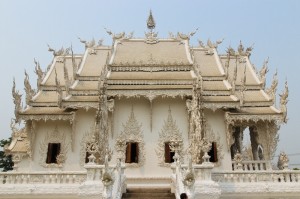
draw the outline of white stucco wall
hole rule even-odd
[[[215,165],[214,171],[226,170],[230,170],[232,169],[231,164],[231,158],[230,151],[227,144],[226,135],[225,112],[224,114],[224,112],[220,110],[214,111],[209,110],[205,110],[205,112],[204,112],[208,126],[211,128],[214,133],[216,138],[220,137],[219,141],[217,138],[217,145],[221,145],[222,151],[218,151],[218,158],[220,162],[220,163]],[[221,156],[223,156],[223,157],[220,161]]]
[[[111,164],[116,163],[115,141],[124,129],[123,124],[125,125],[130,115],[132,108],[139,124],[141,124],[141,130],[144,138],[145,148],[145,164],[141,167],[135,168],[127,166],[126,173],[129,177],[169,177],[171,173],[171,168],[159,166],[160,159],[158,157],[156,151],[158,149],[159,135],[168,117],[168,111],[170,107],[173,119],[175,120],[184,141],[184,151],[188,146],[188,115],[185,103],[185,99],[177,98],[157,98],[153,100],[151,105],[148,99],[142,98],[123,98],[115,100],[115,108],[110,120],[113,121],[112,129],[109,133],[109,147],[114,151]],[[72,148],[71,137],[72,127],[69,121],[53,121],[49,120],[45,122],[43,121],[35,122],[35,135],[33,159],[25,158],[19,163],[19,170],[26,171],[60,170],[67,171],[73,171],[84,170],[83,165],[84,158],[82,154],[84,136],[93,130],[95,122],[95,109],[85,110],[81,109],[76,112],[76,124],[73,142],[73,151]],[[220,163],[213,170],[231,170],[231,157],[227,146],[226,139],[224,115],[224,111],[215,111],[205,110],[206,120],[213,131],[218,141],[222,146],[222,151],[218,151],[218,158],[222,153],[223,159],[219,159]],[[57,128],[60,135],[63,134],[65,138],[65,143],[67,147],[66,161],[63,167],[59,168],[53,167],[47,168],[42,165],[46,160],[46,155],[41,152],[43,147],[47,149],[48,146],[44,146],[46,136]],[[151,127],[151,120],[152,122],[152,130]]]
[[[135,99],[126,99],[122,98],[115,101],[114,122],[114,139],[123,131],[123,124],[127,124],[126,123],[133,107],[134,114],[137,120],[142,125],[141,129],[144,137],[145,147],[145,165],[139,168],[132,168],[128,167],[125,172],[130,177],[136,177],[140,176],[149,177],[157,177],[155,176],[164,177],[169,177],[171,173],[171,168],[162,167],[158,166],[159,161],[155,151],[157,147],[159,138],[159,133],[164,125],[164,121],[167,120],[169,107],[170,107],[174,121],[175,119],[179,129],[183,136],[184,142],[187,143],[188,137],[188,125],[187,114],[185,106],[185,101],[180,98],[173,99],[167,98],[162,99],[160,98],[153,100],[152,105],[152,132],[151,129],[151,106],[149,101],[143,98]],[[185,143],[184,147],[185,149],[187,146]]]

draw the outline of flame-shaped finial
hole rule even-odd
[[[156,26],[155,21],[152,15],[152,12],[151,9],[147,20],[147,28],[150,29],[151,32],[155,27]]]

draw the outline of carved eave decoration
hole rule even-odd
[[[99,103],[100,102],[73,102],[63,101],[62,106],[62,107],[66,108],[79,109],[85,109],[87,111],[91,109],[98,109]]]
[[[33,120],[38,121],[42,120],[46,122],[46,121],[51,120],[63,120],[67,121],[67,119],[71,123],[73,122],[75,118],[75,114],[73,113],[67,115],[63,115],[59,114],[58,115],[42,114],[24,114],[20,113],[20,119],[22,119],[26,121],[29,120]]]
[[[70,90],[70,94],[76,96],[90,96],[88,95],[94,96],[99,94],[99,91],[97,90]],[[65,101],[68,99],[64,98],[63,101]]]
[[[167,142],[171,142],[171,140],[175,140],[179,141],[183,143],[182,133],[180,132],[175,120],[173,118],[171,113],[171,109],[169,107],[169,111],[167,120],[164,121],[164,125],[162,128],[160,133],[159,134],[158,145],[156,149],[156,153],[159,159],[159,166],[166,167],[170,167],[171,164],[169,163],[165,163],[165,143]],[[183,145],[178,152],[179,158],[180,161],[183,162]]]
[[[44,138],[44,140],[40,142],[40,147],[39,151],[40,155],[40,165],[46,168],[59,168],[63,167],[65,162],[67,158],[67,155],[70,145],[67,141],[66,136],[64,132],[60,132],[56,126],[53,132],[48,132]],[[60,159],[58,164],[53,164],[55,163],[49,164],[46,163],[46,162],[48,146],[49,143],[59,143],[61,144],[60,149],[60,154],[58,155],[59,159]]]
[[[203,96],[228,96],[232,93],[231,92],[230,90],[216,91],[207,90],[203,90],[202,93]]]
[[[277,123],[281,123],[283,120],[282,114],[272,114],[274,115],[268,114],[236,114],[227,112],[225,115],[226,120],[227,124],[232,124],[232,125],[236,123],[256,123],[260,121],[266,121],[270,122],[274,121]]]
[[[132,107],[130,115],[125,125],[123,123],[123,130],[119,135],[116,140],[115,145],[116,150],[119,151],[117,143],[125,142],[137,142],[138,144],[139,150],[138,163],[134,163],[126,164],[126,166],[131,167],[140,167],[144,165],[145,163],[145,144],[143,136],[141,129],[142,125],[138,123],[138,122],[135,117],[133,107]],[[124,156],[126,153],[126,148],[123,148],[124,152]]]
[[[125,62],[119,62],[110,64],[112,71],[161,71],[188,71],[192,69],[191,67],[186,67],[188,66],[192,66],[192,64],[188,62],[178,61],[171,62],[167,61],[167,62],[162,61],[158,61],[156,60],[150,55],[149,59],[147,61],[139,60],[141,61]]]
[[[116,97],[120,98],[123,97],[130,98],[135,97],[139,98],[140,97],[144,97],[150,100],[151,101],[156,98],[159,97],[169,97],[174,98],[179,97],[183,98],[188,96],[192,96],[192,89],[188,89],[186,90],[108,90],[107,92],[108,96]]]
[[[106,82],[110,85],[193,85],[193,81],[194,82],[191,78],[191,80],[169,80],[163,79],[165,80],[109,80]]]
[[[221,103],[215,102],[205,102],[202,104],[204,108],[212,110],[214,112],[219,109],[235,108],[234,109],[240,108],[240,106],[238,102],[226,102],[228,103],[220,102]]]

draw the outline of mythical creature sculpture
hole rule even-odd
[[[78,69],[78,65],[76,64],[75,57],[74,55],[72,45],[70,49],[71,50],[72,62],[73,76],[73,80],[77,79],[76,78],[76,74]]]
[[[244,56],[248,56],[249,57],[250,56],[253,49],[253,45],[247,48],[245,49],[247,50],[245,50],[243,45],[241,41],[240,42],[240,43],[238,47],[238,51],[239,55]]]
[[[260,71],[260,75],[262,83],[262,88],[265,89],[266,79],[266,75],[269,70],[268,68],[268,64],[269,58],[266,58],[268,59],[264,61],[263,66]]]
[[[112,32],[112,31],[105,28],[104,28],[109,35],[112,36],[113,40],[120,39],[124,38],[125,36],[125,32],[123,32],[116,34]]]
[[[25,75],[24,84],[25,88],[24,89],[26,93],[26,104],[29,105],[29,103],[32,97],[34,96],[35,92],[32,88],[29,81],[29,77],[26,71],[25,70]]]
[[[15,121],[18,122],[19,122],[19,111],[21,111],[22,107],[21,103],[22,99],[21,100],[22,96],[22,95],[18,93],[20,92],[16,90],[15,79],[13,80],[13,84],[12,91],[13,101],[15,105],[15,112],[14,110],[15,116]]]
[[[196,28],[196,30],[187,34],[184,34],[179,32],[177,33],[177,37],[183,40],[188,40],[197,32],[198,28]]]
[[[57,77],[57,73],[55,69],[55,76],[56,90],[58,94],[58,106],[61,107],[61,106],[63,95],[62,89],[59,81]]]
[[[65,62],[64,63],[64,75],[65,85],[66,97],[69,93],[69,88],[71,85],[71,79],[70,81],[69,76],[67,68]]]
[[[198,41],[200,47],[205,48],[205,43],[204,45],[203,41],[199,40]]]
[[[275,95],[277,90],[278,81],[277,74],[277,70],[273,76],[273,80],[271,85],[269,89],[267,89],[266,93],[267,91],[267,93],[271,98],[273,100],[275,99]]]
[[[69,54],[69,52],[70,48],[68,48],[64,49],[63,47],[57,51],[58,50],[55,50],[49,46],[49,43],[48,45],[48,51],[53,53],[53,56],[64,56]]]
[[[280,93],[280,107],[283,114],[283,122],[285,122],[286,124],[287,120],[287,105],[289,92],[288,87],[287,80],[285,83],[285,89],[281,95]]]
[[[35,72],[38,78],[37,79],[37,88],[39,88],[43,78],[44,74],[44,73],[41,68],[39,62],[37,62],[34,58],[35,68]]]
[[[96,43],[94,38],[90,41],[82,40],[79,36],[78,38],[82,44],[83,43],[85,45],[85,49],[94,47]]]
[[[203,136],[202,135],[202,128],[203,116],[201,112],[200,95],[198,87],[202,87],[201,86],[197,86],[195,85],[193,89],[193,98],[191,101],[187,101],[187,107],[190,113],[190,130],[191,140],[189,148],[189,153],[190,153],[192,157],[192,161],[195,163],[199,163],[200,159],[199,160],[200,150],[200,146],[199,144]]]
[[[277,165],[280,170],[288,169],[289,158],[288,157],[286,153],[285,152],[281,152],[278,158],[278,160]]]
[[[207,41],[207,46],[211,48],[217,48],[219,44],[220,44],[224,41],[224,37],[222,40],[217,40],[214,44],[209,38]]]
[[[235,50],[230,46],[229,46],[226,51],[229,56],[235,56],[236,54]]]

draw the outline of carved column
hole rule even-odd
[[[259,122],[257,126],[256,124],[257,129],[257,133],[258,137],[257,142],[258,140],[258,146],[262,146],[263,150],[263,154],[264,160],[271,160],[273,157],[276,150],[278,141],[279,139],[278,130],[279,128],[276,122],[274,121],[262,121],[264,122]]]
[[[253,160],[258,160],[260,159],[258,155],[258,144],[259,146],[258,139],[258,135],[257,128],[253,126],[249,128],[250,133],[250,137],[252,152]]]
[[[237,153],[241,153],[242,149],[243,145],[242,147],[243,135],[243,131],[242,127],[238,126],[234,126],[233,129],[232,136],[234,141],[230,148],[231,152],[231,158],[233,158]]]

